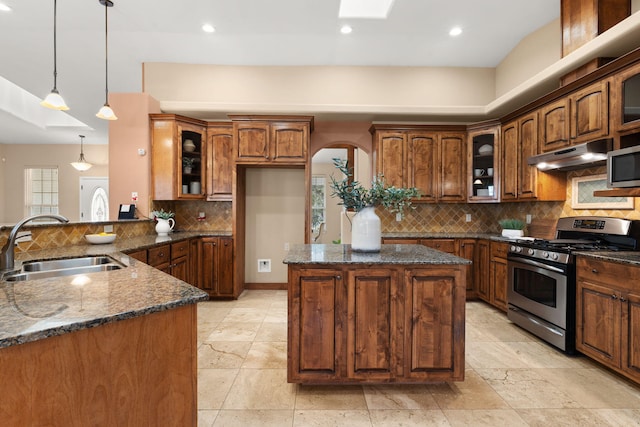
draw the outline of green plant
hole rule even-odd
[[[155,211],[155,210],[151,212],[151,215],[153,219],[157,218],[164,219],[166,220],[174,217],[175,215],[176,214],[170,211],[165,211],[162,209],[159,211]]]
[[[183,157],[182,159],[182,163],[183,167],[187,167],[192,168],[194,164],[194,159],[190,157]]]
[[[499,223],[502,229],[506,229],[521,230],[525,228],[525,222],[521,220],[517,219],[503,219],[499,221]]]
[[[332,197],[337,197],[342,201],[338,204],[343,206],[347,209],[352,209],[358,212],[367,207],[371,207],[383,206],[392,213],[399,213],[403,218],[405,209],[411,207],[413,198],[419,197],[420,194],[417,188],[413,187],[409,188],[400,188],[393,186],[387,186],[384,181],[384,177],[381,173],[373,179],[371,189],[364,188],[360,182],[350,179],[353,175],[349,168],[346,160],[335,158],[333,160],[334,165],[345,177],[341,180],[337,180],[331,174],[331,181]]]

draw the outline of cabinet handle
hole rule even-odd
[[[627,300],[625,298],[621,296],[620,299],[621,302],[625,302]]]
[[[617,296],[614,294],[610,297],[615,300],[616,298],[617,300]]]
[[[597,274],[598,272],[598,270],[594,268],[595,269],[590,270],[593,272],[591,273]]]
[[[341,275],[337,275],[336,278],[337,280],[341,280],[342,279]]]

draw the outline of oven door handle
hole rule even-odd
[[[507,260],[510,261],[518,263],[525,265],[530,265],[538,267],[543,269],[552,271],[564,274],[565,272],[563,269],[553,266],[539,262],[534,260],[526,259],[527,260],[521,259],[514,259],[512,258]]]

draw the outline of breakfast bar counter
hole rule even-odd
[[[386,383],[422,383],[448,381],[462,381],[464,377],[464,341],[466,272],[471,261],[420,245],[382,245],[380,252],[372,253],[353,252],[350,245],[314,245],[293,245],[283,262],[288,265],[288,381],[295,383],[323,384]]]

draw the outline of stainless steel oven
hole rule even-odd
[[[515,240],[510,244],[507,257],[508,277],[507,299],[508,305],[508,317],[511,321],[553,345],[568,353],[575,353],[575,299],[575,254],[581,251],[600,250],[637,250],[640,237],[640,222],[623,219],[603,217],[567,217],[559,219],[556,228],[556,239],[550,240],[531,239]]]

